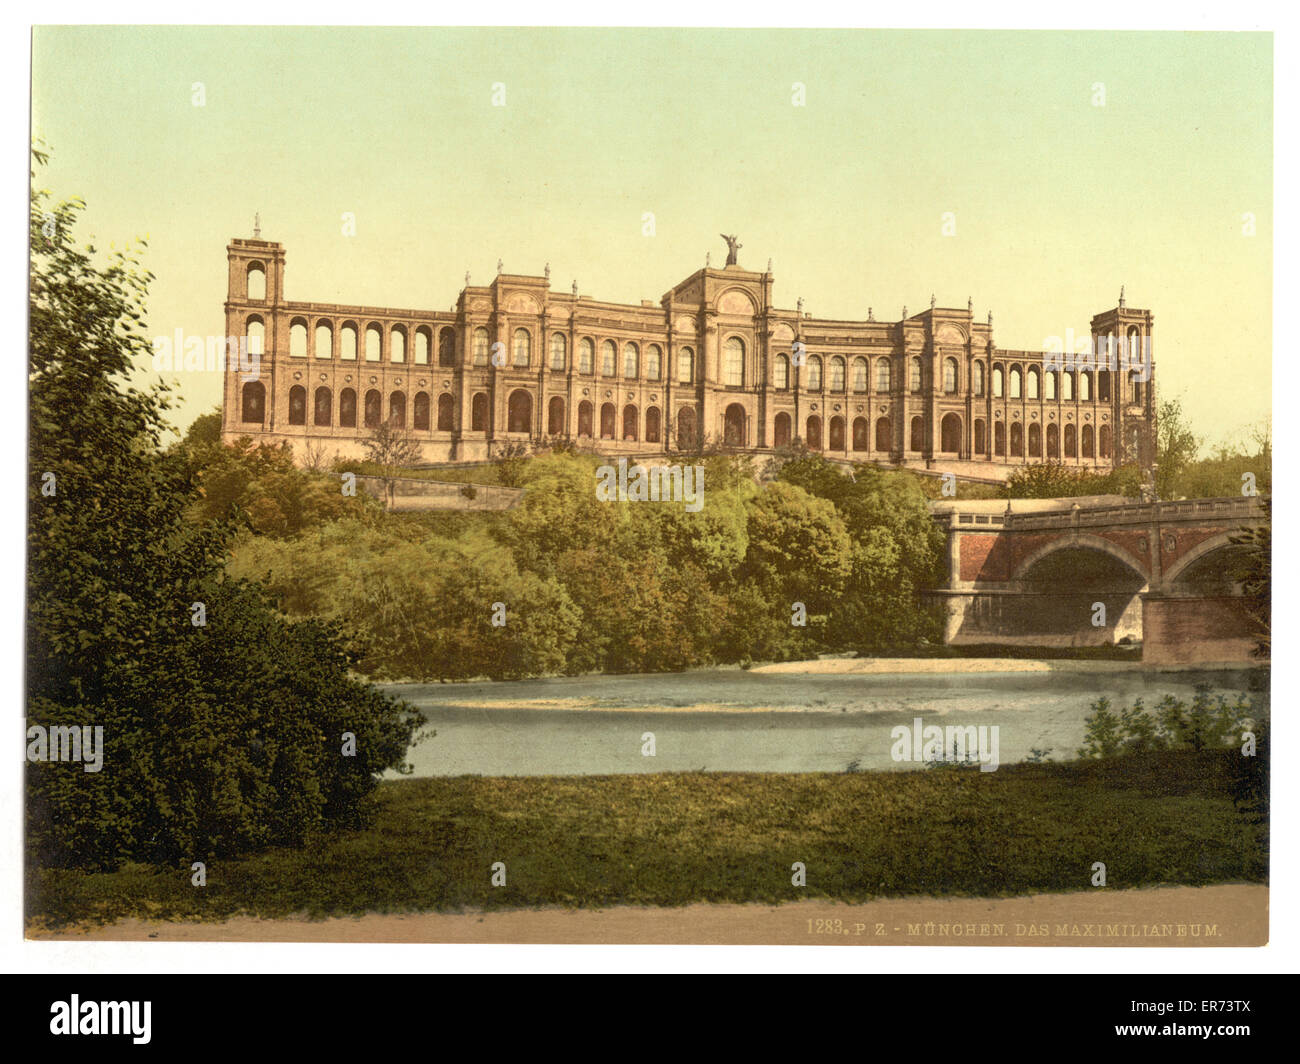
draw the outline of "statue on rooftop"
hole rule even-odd
[[[738,265],[737,258],[738,251],[743,245],[739,243],[737,235],[720,234],[728,246],[728,253],[725,265]]]

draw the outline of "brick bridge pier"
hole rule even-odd
[[[1259,499],[1249,497],[1139,503],[1113,496],[1055,500],[1014,500],[1009,510],[1005,500],[932,503],[933,518],[947,531],[948,583],[930,595],[946,608],[945,641],[950,643],[1055,646],[1103,645],[1129,638],[1142,643],[1144,663],[1249,662],[1255,642],[1238,585],[1232,579],[1233,562],[1241,549],[1230,542],[1231,535],[1266,520]]]

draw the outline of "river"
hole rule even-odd
[[[1057,761],[1072,758],[1084,739],[1085,719],[1094,700],[1105,694],[1116,710],[1143,696],[1149,707],[1168,693],[1190,700],[1197,680],[1231,695],[1248,690],[1261,714],[1267,713],[1268,693],[1257,671],[1159,673],[1078,669],[1068,671],[845,675],[759,673],[726,669],[660,674],[556,678],[509,682],[381,685],[419,707],[429,723],[407,755],[416,776],[594,774],[704,770],[778,772],[915,769],[917,764],[891,760],[892,728],[921,724],[997,726],[1000,764],[1025,760],[1036,747]],[[648,732],[653,734],[654,756],[646,756]]]

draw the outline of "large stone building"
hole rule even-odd
[[[734,264],[697,270],[654,302],[614,303],[551,288],[549,277],[499,273],[488,286],[465,285],[452,312],[289,301],[286,297],[284,245],[257,239],[233,239],[228,251],[227,336],[246,338],[261,360],[256,381],[227,372],[223,401],[223,438],[324,445],[325,453],[358,458],[373,427],[390,418],[412,430],[428,463],[485,460],[513,441],[533,445],[552,437],[574,440],[611,454],[669,454],[700,439],[761,451],[800,441],[828,456],[1001,477],[1025,463],[1056,461],[1085,468],[1108,468],[1130,458],[1149,461],[1154,414],[1150,312],[1120,305],[1091,319],[1094,343],[1122,354],[1117,363],[1063,362],[1042,352],[1000,350],[993,341],[992,320],[976,321],[970,308],[931,307],[896,321],[827,320],[775,305],[773,272],[753,272]],[[1130,372],[1126,353],[1141,351],[1146,367]]]

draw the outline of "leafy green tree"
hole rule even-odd
[[[30,205],[28,578],[27,683],[29,725],[103,727],[105,750],[102,770],[87,773],[79,763],[48,761],[27,766],[28,841],[35,859],[56,864],[111,867],[125,859],[192,860],[279,842],[299,842],[316,832],[359,821],[382,769],[400,767],[419,715],[348,677],[351,659],[337,632],[314,621],[292,626],[278,617],[257,588],[225,578],[223,567],[232,525],[190,520],[199,486],[186,448],[161,449],[168,399],[165,389],[132,386],[132,369],[152,355],[144,317],[149,274],[136,247],[107,256],[73,240],[81,202],[52,203],[48,193],[34,187]],[[345,729],[356,737],[355,757],[341,755]]]
[[[1166,399],[1159,402],[1157,414],[1157,455],[1156,486],[1159,497],[1165,500],[1176,497],[1179,482],[1189,466],[1196,461],[1201,442],[1187,424],[1178,399]]]

